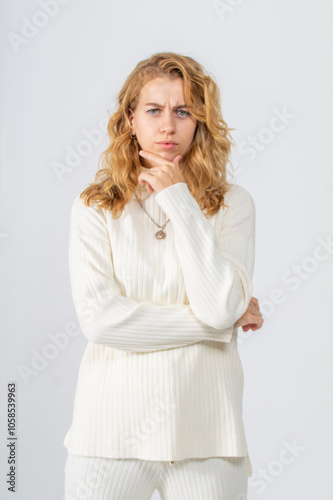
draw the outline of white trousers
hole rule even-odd
[[[150,461],[139,459],[118,459],[80,456],[68,453],[65,466],[65,491],[64,500],[150,500],[155,490],[159,492],[162,500],[247,500],[248,481],[246,457],[215,457],[200,459],[186,459],[172,462],[162,461]]]

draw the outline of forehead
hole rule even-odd
[[[184,95],[183,82],[182,78],[178,78],[171,80],[166,77],[158,77],[146,83],[141,90],[140,94],[141,100],[146,98],[162,96],[160,98],[169,96],[183,98]]]

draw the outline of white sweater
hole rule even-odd
[[[233,184],[224,201],[230,206],[207,219],[185,183],[177,183],[157,193],[146,193],[143,205],[154,220],[161,226],[170,219],[165,228],[166,239],[156,239],[154,235],[159,229],[151,220],[133,196],[119,219],[112,219],[110,210],[87,207],[77,194],[71,212],[69,250],[70,277],[74,304],[80,327],[88,342],[79,368],[72,423],[63,441],[68,452],[80,455],[165,461],[222,456],[247,456],[248,476],[252,475],[242,417],[243,371],[237,348],[237,329],[232,326],[245,312],[252,296],[255,237],[255,207],[253,199],[244,187]]]

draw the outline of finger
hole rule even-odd
[[[258,302],[257,298],[253,297],[251,299],[252,304],[259,310],[260,310],[259,306],[259,302]]]
[[[169,160],[166,160],[161,156],[147,151],[141,150],[139,151],[139,155],[145,158],[149,159],[149,160],[157,165],[161,165],[164,164]]]
[[[262,317],[261,313],[257,314],[250,314],[246,316],[245,317],[246,324],[255,324],[257,325],[262,323]]]
[[[252,330],[254,331],[258,329],[258,326],[256,324],[250,323],[251,324],[247,324],[242,327],[244,332],[246,332],[251,329]]]
[[[176,155],[176,157],[171,161],[174,163],[178,163],[182,157],[182,155]]]
[[[248,312],[253,314],[256,315],[261,314],[259,307],[260,306],[256,306],[258,305],[252,302],[249,306],[248,311]]]
[[[146,175],[146,173],[145,173],[141,174],[140,174],[138,178],[139,182],[139,184],[144,185],[148,191],[149,192],[151,193],[152,192],[152,188],[149,182],[141,177],[140,179],[140,176],[142,175]],[[152,175],[151,173],[150,175]]]
[[[140,150],[139,153],[142,157],[149,159],[149,160],[157,165],[163,165],[170,164],[176,161],[177,163],[182,157],[182,155],[176,155],[176,157],[170,162],[160,155],[143,150]]]

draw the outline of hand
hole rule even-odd
[[[234,325],[236,327],[242,326],[244,333],[250,329],[254,331],[261,328],[263,324],[264,320],[260,312],[259,305],[257,298],[252,297],[249,304],[247,311],[238,319]]]
[[[140,184],[145,184],[149,193],[155,192],[158,193],[167,187],[180,182],[186,182],[178,165],[179,162],[182,157],[180,154],[176,155],[171,162],[167,160],[163,157],[157,154],[146,151],[140,150],[139,153],[142,157],[147,158],[151,163],[157,166],[151,167],[149,171],[141,172],[138,178]]]

